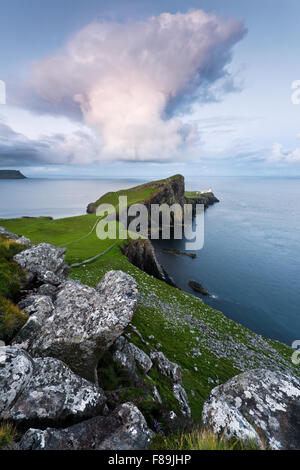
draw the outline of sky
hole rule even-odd
[[[166,176],[176,173],[187,175],[247,175],[300,176],[300,90],[299,31],[300,4],[298,0],[150,0],[50,0],[2,0],[0,16],[0,79],[6,86],[6,103],[0,88],[0,168],[20,169],[25,175],[39,177]]]

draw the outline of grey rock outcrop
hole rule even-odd
[[[192,204],[192,212],[194,216],[196,213],[196,205],[199,204],[203,204],[205,209],[214,204],[220,202],[219,199],[215,196],[213,192],[209,191],[208,192],[202,193],[192,198],[190,197],[187,198],[187,202],[191,204]]]
[[[0,418],[14,423],[22,428],[27,428],[32,425],[39,426],[51,425],[58,426],[77,422],[97,415],[101,412],[106,399],[105,395],[102,389],[73,373],[63,362],[50,357],[33,359],[24,351],[16,347],[6,346],[4,350],[4,359],[0,364]]]
[[[55,357],[64,361],[75,373],[92,381],[97,380],[95,371],[101,355],[120,337],[132,318],[137,305],[138,294],[136,281],[130,276],[120,271],[109,271],[95,289],[69,279],[61,285],[51,308],[51,298],[46,302],[45,309],[40,308],[43,297],[37,296],[33,304],[27,307],[25,311],[34,311],[27,322],[14,339],[13,344],[18,345],[29,352],[33,357],[46,356]]]
[[[114,347],[113,358],[115,362],[119,363],[121,366],[131,372],[135,373],[137,364],[145,374],[150,370],[152,366],[152,362],[150,358],[146,353],[136,346],[128,341],[122,336],[115,342]]]
[[[189,406],[188,397],[186,392],[182,385],[182,377],[181,370],[178,364],[167,359],[165,355],[160,351],[152,351],[150,354],[151,359],[155,362],[158,370],[161,374],[172,381],[173,383],[172,387],[174,396],[179,403],[180,410],[183,415],[189,417],[191,416],[191,410]]]
[[[45,430],[33,429],[29,429],[22,439],[19,446],[20,450],[128,450],[142,450],[147,449],[153,436],[153,432],[149,429],[143,416],[139,410],[131,403],[125,403],[120,406],[109,416],[99,416],[72,426],[66,429],[54,429],[48,428]]]
[[[182,385],[178,383],[173,384],[173,392],[175,397],[179,403],[181,412],[184,416],[190,417],[191,415],[191,410],[189,406],[188,397],[186,392]]]
[[[68,267],[65,261],[64,256],[67,249],[61,248],[57,248],[47,243],[42,243],[27,249],[19,253],[14,256],[14,261],[21,266],[21,268],[35,275],[38,280],[45,283],[49,283],[55,285],[59,285],[65,278],[68,272]]]
[[[42,284],[37,290],[37,294],[40,295],[44,295],[49,296],[53,299],[55,296],[57,292],[57,287],[50,284]]]
[[[53,310],[54,306],[50,296],[46,295],[33,295],[35,294],[27,296],[18,303],[18,307],[25,313],[29,315],[33,315],[50,316]]]
[[[29,239],[23,236],[19,236],[13,233],[8,231],[3,227],[1,225],[0,230],[0,235],[8,239],[13,240],[17,243],[18,243],[28,246],[26,247],[30,247],[31,245],[31,243]]]
[[[171,379],[174,383],[181,383],[182,379],[181,371],[179,365],[175,363],[168,360],[164,354],[160,351],[152,351],[150,354],[151,359],[155,361],[156,361],[159,372],[166,377]]]
[[[201,294],[205,296],[210,296],[209,292],[202,286],[202,284],[196,281],[190,280],[189,282],[188,280],[188,285],[195,291],[200,293]]]
[[[236,376],[224,384],[213,389],[210,396],[204,405],[202,419],[204,427],[228,438],[235,437],[245,440],[254,439],[261,445],[263,441],[270,448],[275,450],[288,449],[300,449],[300,379],[290,374],[261,369],[255,369]]]

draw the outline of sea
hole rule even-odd
[[[185,240],[161,240],[154,243],[158,259],[180,288],[197,296],[209,305],[261,335],[292,345],[293,341],[300,340],[300,178],[242,177],[232,177],[201,176],[185,178],[187,190],[204,190],[211,188],[220,201],[206,210],[204,217],[204,244],[201,250],[195,250],[196,258],[164,253],[164,249],[185,250]],[[49,179],[30,178],[22,180],[0,180],[0,218],[10,218],[26,216],[51,216],[55,218],[68,217],[85,213],[87,204],[97,199],[106,192],[134,186],[142,183],[149,179],[136,178],[70,179]],[[189,279],[200,282],[211,295],[207,298],[193,291],[188,284]],[[195,228],[199,221],[194,220]]]

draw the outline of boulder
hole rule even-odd
[[[254,439],[261,445],[265,443],[267,447],[276,450],[287,449],[291,450],[300,449],[300,379],[290,374],[262,369],[255,369],[236,376],[224,384],[214,388],[204,405],[202,419],[204,427],[228,438],[234,437],[245,440]]]
[[[189,405],[188,398],[185,390],[182,385],[182,377],[181,370],[178,364],[170,361],[166,357],[161,351],[152,351],[150,354],[151,359],[155,362],[158,370],[162,375],[169,379],[173,382],[172,388],[174,396],[179,403],[180,410],[183,415],[187,417],[191,417],[191,411]]]
[[[206,296],[210,296],[209,292],[198,282],[196,281],[190,280],[188,283],[188,284],[194,291],[198,292],[203,295]]]
[[[150,354],[151,359],[155,361],[156,361],[159,372],[166,377],[171,379],[174,383],[181,383],[182,379],[181,372],[179,365],[173,362],[169,361],[163,353],[159,351],[152,351]]]
[[[191,417],[191,410],[189,406],[188,398],[185,390],[181,384],[177,383],[173,384],[173,390],[174,396],[177,400],[179,403],[181,413],[185,416],[190,417]]]
[[[42,284],[37,290],[37,294],[41,295],[45,295],[49,296],[53,299],[55,296],[57,292],[57,287],[53,285],[49,284]]]
[[[147,449],[153,436],[153,432],[149,429],[143,416],[139,410],[131,403],[124,403],[117,408],[110,416],[99,416],[72,426],[66,429],[59,429],[47,428],[46,430],[30,429],[25,434],[20,442],[19,448],[22,450],[132,450],[142,450]]]
[[[30,316],[27,322],[14,339],[13,344],[18,345],[29,352],[33,357],[46,356],[55,357],[64,361],[75,373],[92,381],[97,380],[96,373],[97,365],[102,354],[120,337],[132,318],[137,305],[138,294],[136,281],[130,276],[120,271],[109,271],[95,289],[75,281],[69,280],[62,284],[53,303],[53,311],[49,311],[48,306],[44,311],[40,310]]]
[[[47,243],[43,243],[29,248],[14,256],[14,261],[21,266],[21,268],[34,274],[39,281],[56,285],[60,284],[66,276],[68,271],[68,267],[64,259],[66,249],[62,248],[57,248]]]
[[[18,243],[28,246],[26,247],[30,247],[31,245],[31,243],[29,239],[23,236],[19,236],[13,233],[6,230],[5,227],[0,226],[0,235],[8,239],[13,240],[17,243]]]
[[[52,301],[50,297],[46,295],[34,295],[34,294],[26,297],[19,302],[18,306],[22,311],[28,315],[42,315],[49,316],[52,312],[54,307]]]
[[[115,362],[116,362],[124,368],[131,372],[135,373],[137,364],[145,374],[150,370],[152,366],[152,362],[150,358],[146,353],[136,346],[128,341],[122,336],[115,342],[114,347],[113,358]]]
[[[80,421],[97,415],[102,411],[106,398],[102,389],[73,373],[63,362],[50,357],[33,359],[24,351],[16,347],[6,346],[5,351],[5,360],[0,363],[0,419],[8,420],[24,430],[32,425],[43,427],[47,425],[60,426]]]

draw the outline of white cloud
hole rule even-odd
[[[300,162],[300,148],[296,148],[295,150],[291,151],[287,151],[283,150],[283,145],[279,143],[274,143],[273,145],[272,152],[268,160],[271,163],[278,163],[299,164]]]
[[[85,123],[97,132],[100,141],[96,159],[136,160],[161,161],[176,158],[184,147],[185,153],[197,138],[197,126],[183,122],[174,112],[179,110],[181,105],[204,95],[210,96],[217,81],[222,78],[229,79],[226,67],[231,59],[232,48],[245,34],[243,23],[231,20],[226,22],[215,15],[198,10],[185,13],[170,14],[165,13],[142,22],[116,23],[92,23],[80,31],[57,53],[34,64],[31,85],[40,98],[51,107],[73,113],[75,105],[81,112]]]

